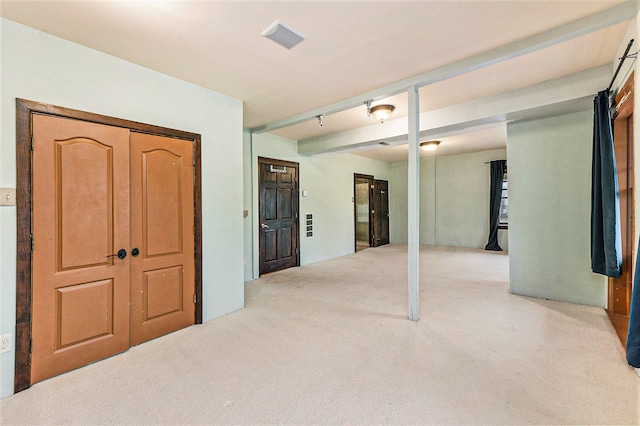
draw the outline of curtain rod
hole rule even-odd
[[[484,162],[484,164],[489,164],[492,162],[490,161],[486,161],[488,162]],[[496,161],[505,161],[505,162],[508,160],[493,160]]]
[[[624,62],[627,58],[636,58],[637,56],[637,51],[635,54],[629,55],[628,54],[629,51],[635,39],[631,39],[628,44],[624,53],[622,57],[619,57],[620,61],[617,68],[607,89],[609,92]]]

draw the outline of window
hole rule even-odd
[[[508,186],[507,175],[506,171],[503,178],[502,187],[501,202],[500,206],[498,228],[501,229],[508,229]]]

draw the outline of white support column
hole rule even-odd
[[[419,99],[418,86],[413,86],[408,91],[408,143],[409,147],[408,160],[408,319],[414,321],[419,321],[419,222],[420,200],[419,184],[420,180],[420,161],[419,130],[420,126],[419,117]]]

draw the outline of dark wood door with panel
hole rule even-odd
[[[263,158],[259,158],[258,162],[259,170],[259,237],[260,255],[259,264],[260,274],[272,272],[299,265],[298,198],[298,163]]]
[[[389,244],[389,213],[388,190],[388,181],[380,180],[374,180],[373,199],[373,215],[374,231],[373,246],[376,247],[382,245]]]

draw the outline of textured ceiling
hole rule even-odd
[[[252,128],[326,106],[549,30],[614,6],[623,1],[528,1],[290,1],[286,2],[266,1],[24,1],[2,0],[1,16],[63,38],[242,100],[244,104],[244,127]],[[423,112],[522,87],[611,62],[628,24],[620,24],[514,59],[422,88],[421,107]],[[297,140],[371,124],[363,106],[325,117],[323,130],[314,120],[273,132]],[[277,19],[281,20],[306,36],[306,40],[288,50],[259,34]],[[397,95],[388,101],[397,106],[394,118],[406,115],[406,95]]]

